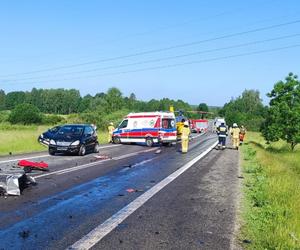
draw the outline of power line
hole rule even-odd
[[[77,77],[61,79],[42,81],[39,83],[59,82],[57,81],[75,80],[93,78],[103,76],[110,76],[123,74],[132,73],[162,69],[177,67],[181,66],[197,64],[209,62],[218,61],[234,58],[242,57],[246,56],[253,55],[268,53],[278,51],[285,50],[293,48],[300,47],[300,44],[296,44],[288,46],[274,48],[272,49],[262,50],[251,52],[243,53],[232,55],[220,57],[216,57],[214,58],[188,62],[173,64],[163,65],[152,67],[144,68],[133,70],[118,72],[113,73],[99,74],[81,77]],[[34,82],[27,82],[23,83],[20,83],[21,85],[26,84],[34,84]]]
[[[180,48],[192,46],[208,42],[215,41],[223,39],[230,38],[242,35],[258,32],[273,29],[290,25],[300,23],[300,19],[289,22],[283,23],[278,24],[250,30],[246,31],[229,34],[208,39],[201,40],[188,43],[180,44],[163,48],[150,50],[131,54],[103,59],[96,60],[83,63],[68,65],[67,66],[55,67],[44,69],[14,74],[2,75],[0,77],[7,77],[37,73],[52,71],[56,71],[58,70],[77,67],[81,66],[94,64],[98,63],[103,62],[118,60],[132,57],[160,52],[167,51]]]
[[[175,59],[192,56],[207,53],[215,52],[225,50],[233,49],[258,44],[262,44],[268,42],[276,41],[289,38],[300,36],[300,33],[296,33],[298,34],[295,34],[283,36],[272,38],[245,43],[230,46],[213,49],[206,50],[200,51],[184,54],[167,57],[160,58],[156,59],[140,61],[132,63],[127,64],[123,64],[112,66],[97,68],[92,69],[88,70],[76,71],[58,74],[55,74],[55,76],[63,76],[76,74],[87,73],[104,70],[109,69],[113,69],[144,64],[164,61],[168,60]],[[53,77],[53,75],[46,75],[44,76],[34,77],[24,78],[18,79],[6,80],[6,82],[13,82],[27,80],[35,80]]]

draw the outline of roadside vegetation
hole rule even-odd
[[[264,138],[258,133],[248,132],[245,144],[242,147],[241,161],[244,180],[243,185],[244,197],[242,203],[242,218],[241,239],[244,248],[249,249],[300,249],[300,146],[296,147],[291,151],[289,144],[281,140],[271,144],[266,144]]]
[[[38,136],[43,132],[49,128],[59,124],[74,123],[92,123],[96,125],[98,130],[99,143],[107,143],[107,126],[112,121],[116,127],[119,124],[124,116],[131,112],[162,111],[167,111],[171,105],[177,111],[189,111],[193,110],[204,111],[211,111],[205,103],[201,103],[198,105],[191,105],[181,100],[174,100],[166,98],[159,100],[142,101],[137,99],[133,92],[128,97],[123,95],[119,89],[112,87],[105,93],[96,93],[93,97],[92,95],[80,96],[79,90],[71,89],[38,89],[34,88],[30,91],[17,91],[6,93],[0,89],[0,137],[1,141],[0,148],[0,155],[6,155],[10,152],[14,153],[20,153],[44,150],[47,149],[40,145],[37,141]],[[200,118],[199,114],[182,112],[190,118]],[[210,114],[211,118],[216,115]],[[217,112],[216,108],[212,112]]]

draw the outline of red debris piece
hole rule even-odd
[[[130,193],[135,192],[136,192],[136,190],[131,188],[127,189],[126,191]]]
[[[50,170],[48,168],[48,164],[42,161],[40,162],[33,162],[25,160],[21,160],[18,162],[18,166],[26,168],[34,169],[37,170],[46,171]]]
[[[105,155],[97,155],[95,156],[94,157],[101,160],[107,159],[111,159],[109,156]]]

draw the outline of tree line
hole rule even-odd
[[[153,99],[146,101],[138,100],[133,92],[128,96],[124,96],[118,88],[112,87],[106,92],[97,93],[93,96],[88,94],[82,97],[77,89],[38,89],[34,88],[30,91],[17,91],[6,93],[0,89],[0,111],[7,110],[11,111],[9,117],[0,118],[0,122],[4,120],[14,124],[17,123],[28,124],[32,123],[47,124],[53,124],[66,122],[81,123],[81,122],[94,123],[100,128],[106,127],[109,122],[119,122],[121,118],[130,112],[165,111],[169,110],[172,105],[176,111],[182,111],[188,118],[199,118],[200,114],[190,113],[186,112],[193,110],[208,111],[208,107],[204,102],[197,106],[193,106],[182,100],[176,100],[165,98],[159,100]],[[68,115],[66,121],[62,115]]]

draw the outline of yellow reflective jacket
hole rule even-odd
[[[181,139],[188,139],[190,132],[190,128],[188,127],[184,127],[183,126],[182,131]]]
[[[232,128],[231,132],[232,138],[236,139],[239,138],[240,129],[237,127],[236,128]]]
[[[108,129],[109,134],[112,134],[115,128],[113,127],[115,126],[110,125],[109,124]]]

